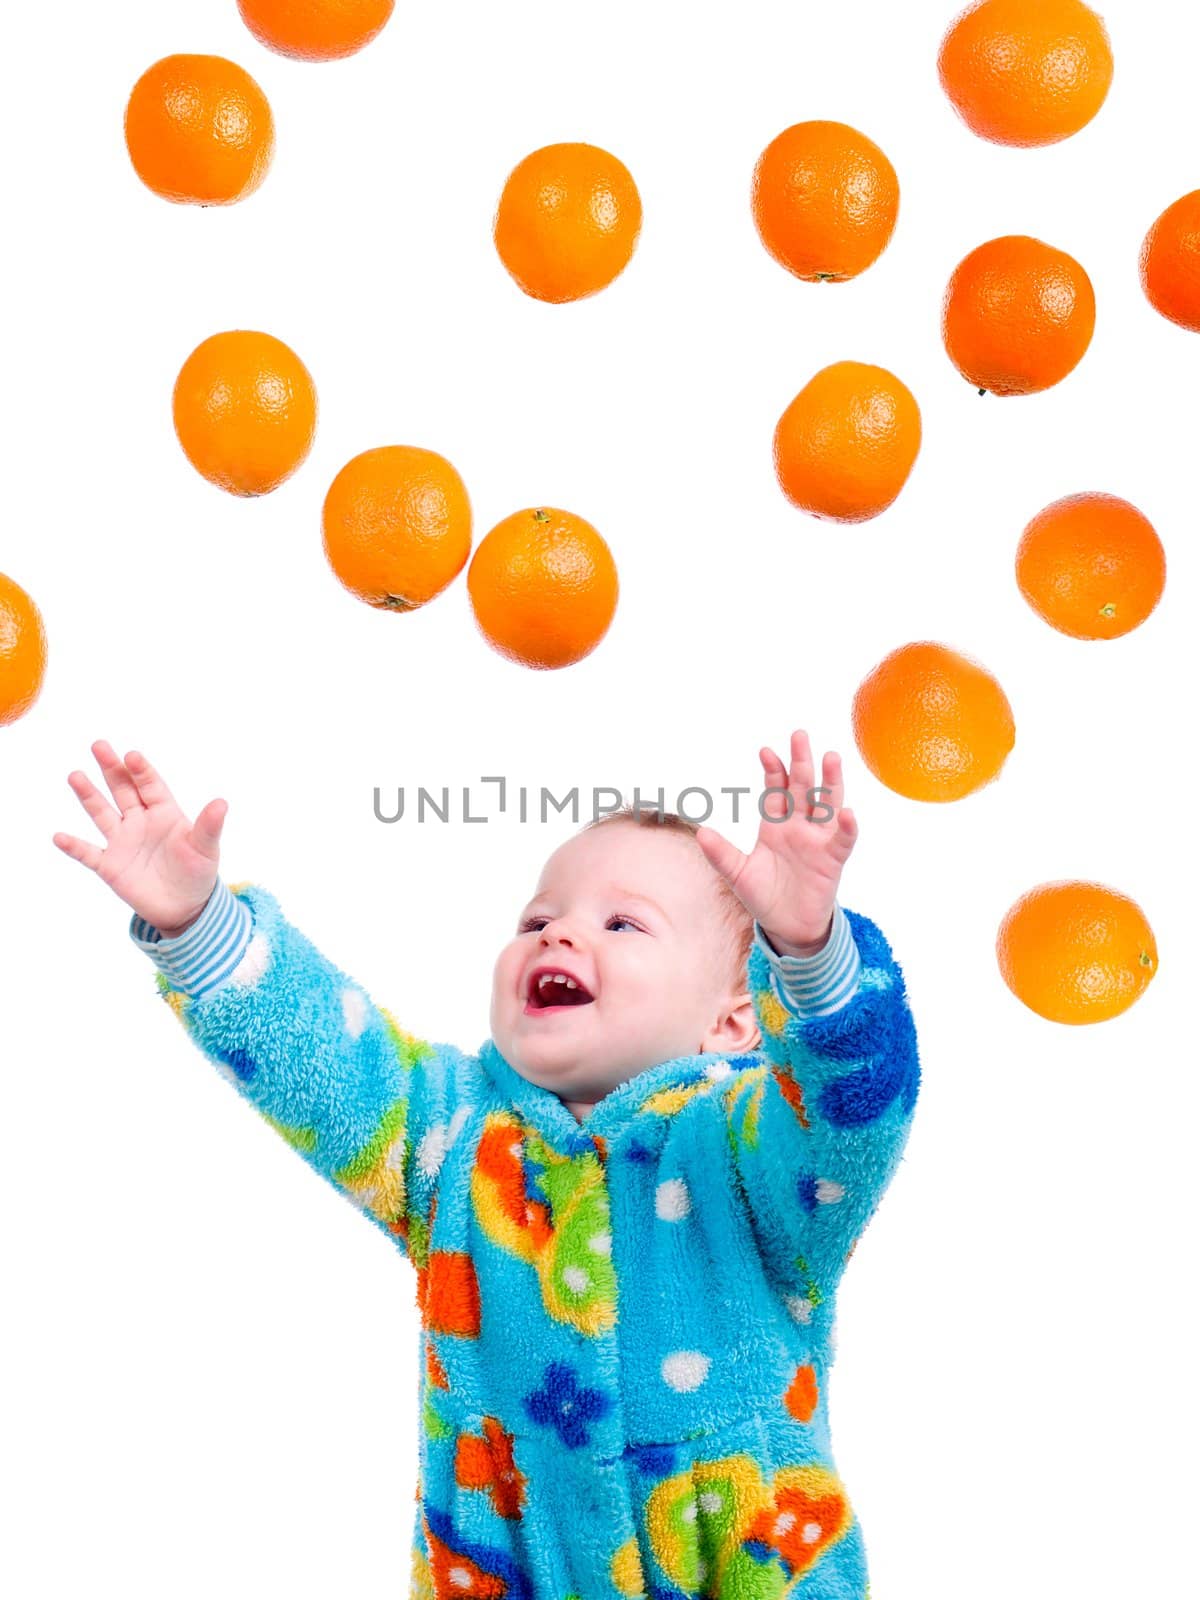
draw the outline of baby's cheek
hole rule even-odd
[[[618,1011],[615,1027],[629,1056],[660,1061],[686,1052],[679,1044],[680,1039],[692,1031],[689,1025],[694,999],[691,989],[678,974],[657,971],[639,973],[636,984],[631,985]]]
[[[522,963],[520,950],[514,948],[510,945],[503,950],[494,965],[492,983],[492,1008],[494,1012],[502,998],[515,995]]]
[[[503,1036],[507,1036],[516,1017],[517,1005],[514,993],[515,977],[506,983],[504,974],[498,967],[493,980],[490,1003],[489,1018],[489,1032],[499,1045]]]

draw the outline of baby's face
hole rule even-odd
[[[546,862],[535,894],[519,915],[517,933],[496,960],[491,1009],[491,1034],[502,1055],[522,1076],[558,1094],[579,1119],[607,1092],[651,1065],[706,1050],[735,1052],[751,1048],[759,1036],[750,996],[730,972],[729,929],[722,916],[717,878],[690,837],[622,821],[585,831],[568,840]],[[547,968],[567,974],[579,987],[536,979]]]

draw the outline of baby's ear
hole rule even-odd
[[[757,1015],[752,996],[748,991],[734,996],[729,1009],[722,1015],[714,1032],[716,1036],[711,1048],[730,1054],[740,1054],[755,1049],[761,1038]]]

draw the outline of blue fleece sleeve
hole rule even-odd
[[[792,1301],[814,1305],[834,1290],[853,1249],[899,1165],[912,1122],[921,1078],[916,1033],[901,971],[883,934],[868,917],[842,910],[824,949],[805,963],[825,957],[824,978],[789,1003],[777,957],[757,935],[749,960],[749,981],[762,1035],[763,1068],[740,1073],[727,1094],[728,1128],[741,1188],[763,1258]],[[844,942],[847,935],[855,950],[851,959]],[[831,1009],[822,998],[840,996]],[[847,997],[845,987],[853,971],[853,986]]]
[[[434,1046],[409,1034],[287,920],[270,891],[252,884],[227,885],[219,879],[198,921],[173,939],[134,914],[129,937],[155,962],[157,988],[195,1043],[237,1091],[314,1169],[368,1216],[420,1268],[425,1262],[428,1220],[438,1165],[455,1131],[464,1057],[452,1047]]]

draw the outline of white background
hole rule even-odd
[[[476,1049],[486,1034],[491,965],[547,855],[573,825],[376,823],[372,788],[476,785],[485,772],[553,790],[759,783],[758,748],[801,728],[842,755],[861,834],[840,898],[879,923],[904,968],[920,1038],[924,1085],[907,1157],[843,1284],[831,1411],[836,1457],[866,1534],[875,1600],[1103,1600],[1188,1591],[1195,1577],[1195,982],[1196,387],[1200,342],[1152,313],[1136,279],[1139,241],[1163,206],[1200,183],[1193,79],[1200,24],[1171,0],[1108,0],[1116,80],[1097,121],[1057,148],[1010,151],[972,137],[939,91],[935,51],[953,9],[943,4],[405,3],[369,50],[341,64],[300,65],[260,48],[228,0],[22,6],[7,25],[0,107],[6,156],[5,497],[0,563],[42,606],[51,648],[46,688],[31,714],[0,734],[3,789],[4,1513],[0,1584],[20,1597],[405,1594],[415,1475],[416,1312],[412,1268],[233,1095],[156,996],[150,963],[127,939],[129,909],[50,842],[56,829],[98,838],[65,782],[98,737],[148,753],[191,815],[216,794],[230,802],[221,872],[270,887],[290,918],[414,1032]],[[592,657],[556,674],[510,666],[475,634],[464,577],[412,616],[375,613],[346,594],[323,563],[318,512],[329,481],[351,454],[387,442],[443,451],[468,483],[479,537],[508,512],[544,501],[586,515],[610,541],[623,583],[615,624]],[[1015,708],[1016,746],[999,781],[962,803],[922,806],[885,790],[860,761],[848,724],[853,689],[886,652],[925,637],[969,653],[995,672]],[[981,400],[946,360],[937,322],[945,279],[968,249],[1005,232],[1030,232],[1077,256],[1097,290],[1097,334],[1076,373],[1040,397]],[[291,343],[315,376],[322,410],[314,453],[291,482],[259,501],[228,497],[195,474],[174,441],[169,395],[181,361],[210,332],[259,327]],[[766,255],[749,218],[749,180],[760,149],[791,122],[846,120],[883,145],[902,183],[899,228],[881,260],[849,286],[802,285]],[[516,289],[491,247],[490,220],[506,172],[533,147],[571,138],[600,143],[627,162],[644,197],[645,225],[631,268],[592,300],[548,307]],[[175,50],[229,54],[256,75],[277,114],[277,159],[259,193],[229,209],[168,205],[136,180],[122,143],[123,104],[144,67]],[[919,398],[925,441],[910,483],[889,513],[855,528],[820,524],[786,503],[770,469],[774,421],[816,369],[844,357],[891,367]],[[1128,1013],[1075,1029],[1036,1018],[1002,984],[993,943],[1006,908],[1037,882],[1079,875],[1133,895],[1158,935],[1162,972]],[[1167,595],[1145,626],[1114,642],[1080,643],[1047,628],[1021,600],[1011,567],[1023,524],[1052,498],[1086,488],[1123,494],[1152,518],[1168,551]],[[748,850],[755,824],[711,821]]]

